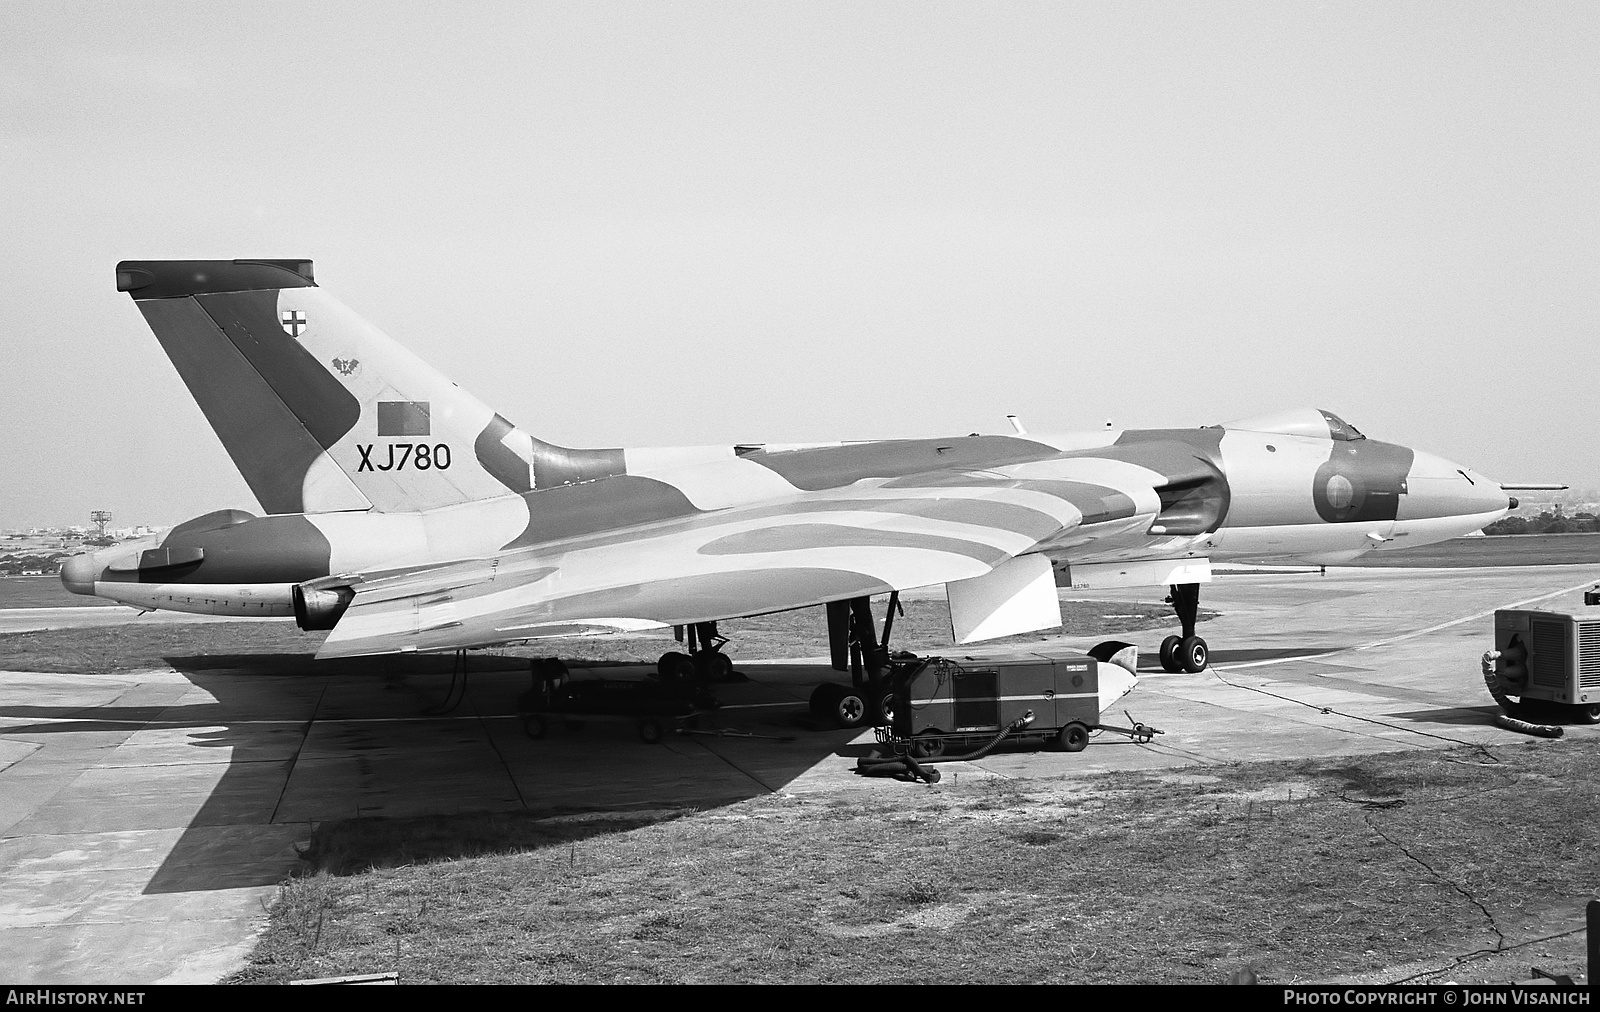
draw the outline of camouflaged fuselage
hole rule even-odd
[[[370,642],[435,650],[571,631],[714,620],[917,586],[978,579],[1024,556],[1047,557],[1064,585],[1091,586],[1106,573],[1152,583],[1189,582],[1209,560],[1294,559],[1328,563],[1449,538],[1481,528],[1505,512],[1508,498],[1495,483],[1443,459],[1365,437],[1331,413],[1303,409],[1206,428],[1105,431],[1058,436],[980,435],[823,445],[568,449],[526,434],[316,287],[306,261],[128,262],[119,266],[119,286],[130,293],[268,515],[226,510],[193,519],[159,536],[69,560],[62,573],[67,588],[139,606],[242,615],[291,615],[316,593],[337,595],[338,640],[363,622],[373,626]]]

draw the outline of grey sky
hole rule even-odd
[[[256,505],[131,302],[113,289],[119,258],[312,257],[324,287],[527,430],[569,446],[791,441],[1004,430],[1008,411],[1035,429],[1204,424],[1301,404],[1336,410],[1373,436],[1434,451],[1500,478],[1598,483],[1600,8],[1588,3],[1012,4],[31,4],[0,5],[0,232],[3,242],[0,526],[84,522],[89,508],[113,509],[119,523],[177,521],[212,508]]]

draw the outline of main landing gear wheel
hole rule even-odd
[[[1072,722],[1061,728],[1057,737],[1057,741],[1061,749],[1067,752],[1080,752],[1086,747],[1089,737],[1088,727],[1078,722]]]
[[[733,662],[728,656],[716,650],[704,650],[693,656],[692,666],[703,682],[724,682],[732,680],[733,672]]]
[[[1159,654],[1161,666],[1165,672],[1174,673],[1184,670],[1178,655],[1178,650],[1184,639],[1177,635],[1170,635],[1161,642]]]
[[[814,690],[809,699],[809,708],[812,716],[820,720],[825,720],[829,719],[834,703],[834,694],[840,690],[839,686],[833,683],[825,683],[820,685]]]
[[[696,666],[690,656],[682,652],[672,651],[664,654],[658,659],[657,670],[658,674],[661,679],[668,682],[690,680],[696,676]]]
[[[1200,589],[1198,584],[1172,584],[1166,601],[1171,604],[1181,625],[1181,637],[1169,636],[1162,642],[1161,653],[1163,668],[1170,672],[1183,671],[1196,674],[1206,668],[1208,657],[1206,642],[1194,633],[1197,620]]]

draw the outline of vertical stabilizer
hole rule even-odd
[[[568,450],[537,440],[521,431],[314,284],[311,261],[240,261],[129,261],[118,265],[118,287],[132,296],[248,484],[269,513],[290,513],[369,509],[392,512],[419,511],[623,472],[621,450]]]

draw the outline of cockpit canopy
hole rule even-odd
[[[1305,437],[1328,438],[1339,441],[1353,441],[1367,438],[1356,428],[1331,412],[1310,408],[1284,411],[1223,423],[1222,428]]]

